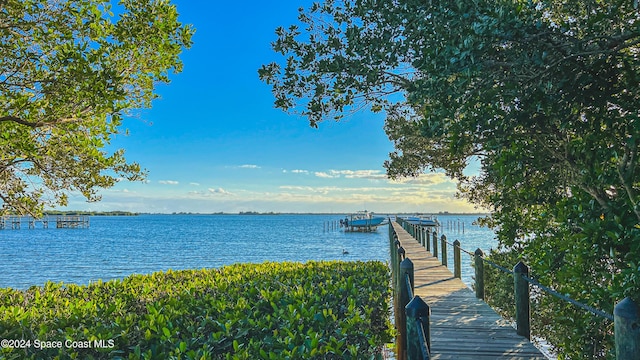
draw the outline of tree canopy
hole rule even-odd
[[[640,301],[640,170],[638,166],[640,126],[639,64],[640,18],[637,2],[621,1],[498,0],[452,1],[376,0],[328,1],[300,10],[299,25],[277,29],[273,49],[286,59],[265,65],[258,71],[261,79],[272,86],[277,108],[306,116],[313,126],[326,119],[336,119],[365,107],[386,113],[385,130],[396,147],[385,164],[389,177],[414,176],[426,170],[442,169],[459,183],[460,194],[472,202],[492,210],[485,223],[495,228],[503,251],[512,252],[527,261],[540,281],[591,305],[612,313],[613,304],[628,295]],[[581,326],[591,322],[590,315],[567,315],[566,305],[550,303],[548,316],[556,316],[550,325],[545,325],[545,335],[562,353],[573,358],[597,358],[611,355],[610,326]],[[466,176],[463,170],[470,161],[479,161],[482,167],[478,176]]]
[[[178,55],[191,45],[192,27],[179,23],[177,8],[166,0],[123,0],[113,9],[111,0],[56,1],[52,0],[0,0],[0,201],[3,210],[38,215],[45,206],[66,205],[69,192],[79,192],[91,201],[99,199],[98,189],[113,186],[120,179],[139,180],[145,175],[139,164],[125,161],[123,149],[110,152],[105,149],[115,135],[122,132],[122,120],[131,110],[148,107],[157,96],[154,91],[157,83],[168,83],[170,73],[179,73],[183,67]]]

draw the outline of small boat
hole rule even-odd
[[[409,217],[405,219],[408,222],[415,225],[418,225],[426,227],[435,227],[439,226],[438,220],[429,216],[427,217],[420,217],[416,216],[414,217]]]
[[[356,231],[367,232],[376,231],[378,226],[383,225],[387,219],[386,217],[376,216],[371,212],[365,210],[346,216],[344,220],[340,220],[340,225],[347,231]]]

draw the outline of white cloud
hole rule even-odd
[[[383,180],[387,178],[386,174],[379,170],[344,170],[339,172],[347,178],[361,178],[375,180]]]
[[[455,183],[443,173],[428,173],[426,174],[421,174],[417,177],[410,177],[400,178],[395,180],[391,180],[390,183],[401,184],[427,185],[435,185],[450,182]]]
[[[158,183],[166,185],[178,185],[179,183],[178,181],[170,180],[159,180]]]
[[[340,176],[338,175],[332,174],[325,172],[316,172],[314,173],[316,177],[325,178],[336,178]]]
[[[145,188],[111,189],[104,192],[103,201],[94,206],[104,210],[122,210],[148,212],[168,212],[185,211],[202,212],[223,211],[228,212],[252,210],[258,211],[301,212],[347,212],[365,208],[373,211],[389,213],[398,212],[436,212],[440,211],[461,212],[472,212],[475,208],[463,200],[455,197],[456,190],[454,182],[434,186],[433,181],[429,184],[373,182],[368,186],[311,186],[303,184],[291,184],[252,190],[237,188],[232,192],[223,187],[209,187],[193,188],[182,193],[152,191]],[[87,207],[85,198],[70,198],[70,207],[81,210]],[[433,175],[428,175],[426,179],[432,176],[432,180],[441,178]]]
[[[246,164],[238,166],[240,168],[255,169],[259,169],[260,167],[260,166],[253,164]]]
[[[231,195],[231,193],[222,188],[208,188],[208,192],[211,194],[218,194],[227,195]]]
[[[211,187],[206,189],[206,191],[193,190],[188,192],[188,198],[193,199],[200,199],[213,198],[222,195],[235,195],[221,187],[215,188]]]
[[[325,178],[336,178],[343,177],[349,179],[360,179],[379,180],[383,180],[387,179],[387,175],[380,170],[330,170],[327,172],[316,172],[314,173],[316,177]]]
[[[170,176],[163,176],[165,180],[152,180],[156,184],[165,184],[164,189],[150,188],[139,182],[121,183],[103,192],[104,197],[99,206],[104,209],[150,212],[166,212],[185,211],[202,212],[223,211],[227,212],[253,210],[257,211],[302,212],[324,212],[353,211],[365,208],[380,212],[404,212],[473,211],[473,207],[464,200],[456,198],[456,182],[442,173],[426,173],[414,178],[406,178],[395,180],[387,179],[383,169],[331,170],[316,171],[312,169],[295,168],[281,169],[285,174],[300,174],[300,176],[283,176],[280,183],[251,181],[248,185],[241,181],[206,183],[170,180]],[[80,210],[86,208],[85,199],[79,196],[70,200],[71,206]],[[257,169],[257,165],[246,164],[242,168]],[[239,169],[240,166],[231,166],[227,169]],[[186,189],[179,188],[184,184]]]

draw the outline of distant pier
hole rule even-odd
[[[30,229],[41,228],[45,229],[49,228],[49,224],[53,222],[55,223],[55,227],[59,229],[66,228],[88,228],[90,223],[88,216],[79,216],[76,215],[72,216],[57,216],[52,221],[52,217],[48,216],[38,219],[28,216],[4,216],[0,217],[0,230],[16,230],[21,229],[24,224]]]
[[[85,216],[57,216],[56,219],[56,228],[89,228],[89,217]]]

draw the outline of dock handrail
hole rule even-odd
[[[405,256],[405,251],[398,240],[393,227],[389,225],[389,232],[392,272],[393,278],[395,322],[398,330],[396,342],[398,359],[419,360],[430,360],[430,335],[429,324],[430,308],[420,297],[414,294],[414,271],[413,262]]]
[[[627,297],[616,304],[612,315],[604,311],[578,301],[558,292],[550,287],[542,284],[529,274],[527,265],[520,262],[511,270],[484,257],[484,253],[479,248],[473,253],[460,247],[459,239],[452,243],[448,242],[445,235],[441,235],[440,241],[442,264],[447,266],[446,244],[454,247],[454,276],[460,278],[461,268],[460,251],[473,257],[475,261],[475,282],[476,297],[484,301],[484,262],[502,272],[512,275],[514,279],[514,288],[516,303],[516,325],[517,333],[530,339],[530,306],[529,285],[532,285],[553,296],[600,317],[614,322],[614,332],[616,353],[617,359],[640,358],[640,336],[637,329],[640,325],[640,306],[634,302],[631,298]],[[429,251],[429,235],[424,235],[422,229],[398,217],[397,222],[422,245]],[[437,246],[437,232],[433,231],[433,257],[438,257]],[[390,229],[390,233],[395,230]]]

